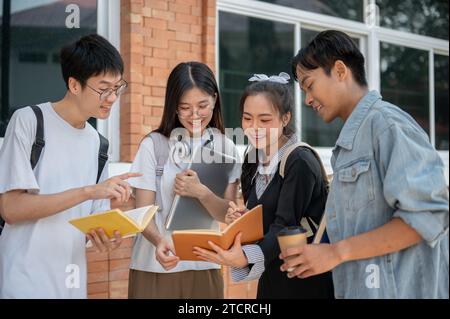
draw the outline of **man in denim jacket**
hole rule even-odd
[[[449,197],[444,174],[444,165],[438,154],[430,143],[427,135],[409,115],[396,106],[382,100],[378,91],[368,91],[364,67],[364,58],[352,40],[344,33],[330,30],[322,32],[294,58],[293,70],[305,95],[305,103],[312,107],[327,124],[339,116],[345,124],[336,143],[331,161],[334,175],[326,207],[327,230],[331,244],[310,245],[289,250],[279,257],[296,256],[282,265],[283,271],[293,266],[297,267],[287,276],[304,278],[322,273],[332,269],[336,298],[449,298],[449,240],[448,235]]]

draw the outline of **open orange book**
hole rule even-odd
[[[159,206],[151,205],[123,212],[119,209],[115,209],[99,213],[96,213],[89,216],[70,220],[69,222],[84,233],[88,232],[92,229],[103,228],[107,236],[114,239],[114,231],[117,230],[124,238],[133,236],[143,231],[147,226],[157,211]]]
[[[253,243],[262,239],[264,235],[263,231],[262,210],[262,205],[259,205],[254,208],[243,215],[230,224],[222,231],[218,231],[205,229],[195,230],[178,230],[173,232],[172,235],[176,255],[182,260],[199,260],[193,253],[193,247],[198,247],[212,250],[207,241],[211,241],[227,251],[233,245],[235,237],[239,232],[242,232],[241,243],[246,244]]]

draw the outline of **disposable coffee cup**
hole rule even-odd
[[[280,249],[282,252],[289,248],[299,247],[307,244],[306,230],[299,226],[289,226],[291,227],[286,227],[281,230],[278,234],[277,238],[279,243]],[[286,270],[290,272],[295,268],[290,268]]]

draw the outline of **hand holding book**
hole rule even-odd
[[[205,249],[198,247],[193,247],[193,253],[201,260],[218,264],[232,267],[237,268],[243,268],[248,266],[248,260],[244,253],[242,249],[241,242],[242,234],[240,231],[236,236],[233,244],[230,249],[226,250],[215,244],[211,241],[207,241],[210,246],[210,249]]]
[[[119,231],[114,231],[114,238],[109,238],[106,234],[103,228],[99,228],[97,229],[93,229],[86,233],[86,236],[88,240],[88,244],[85,246],[89,248],[93,246],[96,251],[101,253],[105,252],[109,252],[117,248],[121,245],[123,238]]]
[[[194,247],[197,247],[210,250],[213,249],[209,243],[210,241],[224,250],[229,250],[236,242],[236,237],[239,233],[243,233],[240,238],[243,244],[253,243],[263,238],[262,205],[258,205],[241,216],[226,227],[223,231],[219,232],[207,229],[193,230],[182,230],[174,231],[172,234],[176,255],[182,260],[201,260],[193,252]]]

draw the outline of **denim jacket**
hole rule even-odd
[[[375,91],[370,91],[358,104],[346,122],[336,143],[331,161],[334,174],[326,207],[327,231],[332,243],[376,229],[396,217],[400,218],[419,233],[423,239],[420,243],[395,253],[373,258],[343,263],[333,270],[333,276],[336,298],[449,298],[449,240],[448,233],[449,211],[449,195],[444,175],[444,165],[439,155],[430,143],[427,135],[411,117],[399,108],[381,99],[381,95]]]

